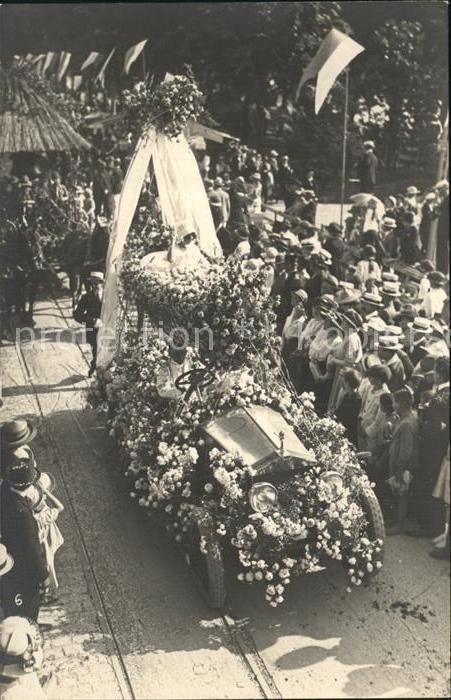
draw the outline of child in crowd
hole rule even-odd
[[[55,592],[59,585],[55,570],[55,552],[64,544],[64,539],[56,523],[58,516],[64,509],[63,504],[53,495],[54,485],[54,479],[48,474],[42,471],[37,482],[20,493],[32,510],[33,516],[38,526],[39,538],[47,564],[48,572],[48,581],[42,590],[43,601],[48,602],[53,597],[50,588]],[[18,461],[23,460],[34,459],[25,447],[18,447],[13,454]]]
[[[371,480],[376,483],[376,489],[379,495],[382,491],[381,487],[384,481],[388,480],[388,450],[393,434],[394,427],[397,417],[395,410],[393,393],[384,393],[380,395],[379,404],[379,409],[375,423],[375,430],[373,438],[368,444],[368,448],[371,453]]]
[[[389,469],[389,477],[387,483],[393,495],[396,507],[396,522],[386,533],[390,535],[401,534],[405,533],[408,502],[408,494],[413,474],[415,473],[418,461],[419,445],[419,427],[417,414],[413,407],[413,392],[406,387],[394,393],[395,409],[399,417],[395,424],[388,451]]]
[[[360,383],[360,375],[354,369],[349,369],[344,372],[343,379],[343,390],[338,398],[336,412],[336,418],[346,428],[346,435],[351,442],[356,446],[358,441],[358,419],[362,401],[358,390]]]
[[[367,376],[370,387],[366,387],[365,393],[362,397],[362,405],[359,416],[359,449],[364,451],[368,449],[368,443],[373,437],[374,426],[380,409],[380,396],[384,393],[389,393],[388,385],[391,375],[389,367],[381,365],[376,365],[369,368],[367,372]]]

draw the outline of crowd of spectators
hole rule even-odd
[[[439,217],[448,197],[448,183],[443,181],[423,194],[411,185],[402,196],[388,197],[383,204],[369,195],[365,205],[352,206],[343,226],[333,222],[327,226],[315,226],[315,218],[302,214],[311,210],[307,201],[294,211],[292,207],[304,197],[307,186],[292,173],[288,191],[285,178],[273,180],[277,198],[293,194],[294,200],[274,217],[271,199],[264,195],[261,180],[265,164],[275,158],[276,168],[290,163],[273,152],[264,159],[250,149],[234,147],[213,166],[207,159],[203,173],[214,221],[225,255],[241,260],[243,267],[266,270],[269,292],[278,299],[277,313],[283,369],[296,392],[313,392],[318,413],[336,416],[364,460],[390,523],[389,533],[435,538],[432,557],[448,557],[449,459],[449,278],[426,257],[431,219]],[[317,192],[313,172],[309,172],[309,194]],[[400,262],[402,271],[394,271]]]
[[[314,170],[308,169],[302,177],[295,173],[288,156],[271,149],[265,155],[232,140],[214,160],[205,152],[197,155],[218,236],[225,255],[240,259],[243,265],[267,270],[268,290],[278,299],[277,316],[285,373],[297,392],[313,391],[318,412],[337,416],[360,452],[367,454],[368,469],[383,501],[394,518],[393,532],[405,531],[407,512],[417,521],[416,534],[440,535],[446,519],[439,504],[450,499],[446,494],[449,465],[447,453],[449,422],[443,409],[448,405],[449,378],[448,343],[449,313],[447,251],[437,248],[437,267],[427,258],[431,221],[445,222],[449,196],[448,181],[443,181],[422,193],[414,186],[381,202],[371,193],[351,207],[343,224],[316,225],[319,192]],[[33,313],[33,303],[42,275],[48,273],[49,263],[45,256],[46,228],[55,219],[63,233],[66,255],[61,266],[69,275],[74,307],[79,296],[84,274],[104,268],[110,225],[132,149],[132,136],[118,126],[98,131],[93,152],[61,159],[22,178],[6,178],[3,201],[3,248],[2,289],[7,308],[21,312]],[[148,177],[139,202],[152,218],[159,213],[157,195]],[[416,272],[411,279],[394,270],[398,262]]]

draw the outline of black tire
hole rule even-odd
[[[378,558],[382,563],[384,556],[385,528],[383,514],[378,500],[373,490],[369,485],[363,489],[361,496],[361,505],[364,511],[368,524],[368,535],[370,540],[374,540],[378,539],[382,541],[381,550]],[[374,574],[378,573],[376,569]]]
[[[219,609],[223,607],[226,598],[225,575],[221,546],[215,534],[212,519],[202,509],[198,508],[192,512],[189,533],[190,537],[189,562],[201,593],[208,606],[213,609]],[[200,547],[201,536],[206,539],[206,553],[201,552]]]

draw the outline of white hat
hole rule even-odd
[[[377,315],[373,315],[369,317],[368,316],[366,321],[363,325],[363,329],[366,331],[370,329],[378,332],[385,331],[386,325],[382,318]]]
[[[406,194],[409,195],[415,195],[420,194],[420,190],[418,190],[416,186],[409,186],[406,191]]]
[[[363,142],[364,147],[367,146],[371,146],[369,147],[375,148],[375,142],[371,140],[368,140]]]
[[[30,631],[31,630],[29,621],[25,618],[17,616],[10,616],[3,620],[0,626],[0,650],[9,656],[18,657],[22,656],[28,648]]]
[[[399,277],[396,273],[387,271],[382,272],[382,278],[384,282],[387,281],[387,282],[398,283],[399,285]]]
[[[403,333],[401,327],[394,325],[386,325],[385,330],[385,334],[386,336],[390,336],[401,337]]]
[[[413,321],[407,324],[412,331],[424,334],[429,334],[433,331],[431,320],[425,317],[415,317]]]
[[[399,338],[393,335],[386,335],[377,337],[376,346],[379,348],[391,350],[395,351],[403,349],[403,347],[399,340]]]
[[[89,273],[88,279],[91,280],[103,282],[104,280],[104,273],[100,271],[93,271]]]
[[[384,217],[383,222],[383,226],[386,228],[392,228],[392,229],[396,228],[397,225],[395,219],[394,219],[390,217]]]
[[[399,283],[387,281],[383,283],[383,286],[381,290],[381,293],[386,295],[389,296],[398,297],[400,296]]]
[[[427,201],[431,201],[436,199],[436,195],[434,192],[430,192],[426,194],[425,199]]]

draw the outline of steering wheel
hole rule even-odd
[[[212,371],[212,366],[210,365],[206,367],[189,370],[180,375],[175,381],[174,384],[178,391],[185,392],[185,400],[188,400],[194,391],[210,385],[214,382],[215,376]]]

